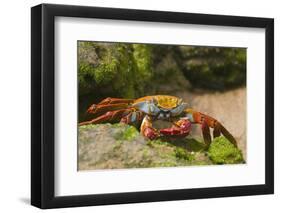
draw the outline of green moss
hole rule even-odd
[[[142,155],[144,159],[147,159],[149,156],[150,152],[148,147],[144,147],[142,151]]]
[[[100,91],[104,97],[114,94],[116,96],[127,98],[133,98],[144,95],[144,87],[148,84],[152,74],[151,65],[151,49],[150,45],[137,44],[115,43],[91,42],[84,42],[82,41],[78,43],[79,65],[78,80],[79,78],[79,94],[90,94],[96,90]]]
[[[160,140],[162,139],[157,139],[155,140],[151,140],[147,141],[147,145],[154,147],[163,146],[163,145],[166,146],[171,146],[171,144],[165,141]]]
[[[129,125],[119,124],[113,124],[114,128],[122,127],[123,125],[123,128],[119,128],[119,130],[114,134],[114,138],[119,141],[131,141],[136,138],[139,134],[138,130],[134,127]]]
[[[138,72],[140,79],[137,80],[145,81],[150,79],[152,75],[151,65],[151,47],[150,45],[138,44],[133,44],[133,55]]]
[[[176,158],[181,159],[183,159],[189,161],[193,161],[194,159],[194,155],[191,154],[191,153],[184,149],[179,147],[175,148],[175,154]]]
[[[132,140],[138,136],[139,134],[138,130],[134,127],[133,126],[129,126],[128,129],[127,127],[123,134],[123,139],[126,140]]]
[[[224,137],[222,135],[221,137],[215,138],[210,145],[209,149],[208,150],[208,155],[214,164],[231,164],[244,163],[242,152]]]
[[[122,123],[115,123],[110,125],[112,126],[110,127],[115,128],[120,128],[121,127],[122,128],[126,126],[126,124]]]
[[[179,160],[188,161],[193,161],[194,159],[194,155],[186,149],[184,148],[169,142],[163,141],[160,139],[156,139],[158,140],[151,140],[147,142],[147,146],[148,145],[156,150],[158,150],[158,154],[162,157],[166,159],[174,159],[175,161]]]
[[[103,60],[97,68],[92,68],[95,70],[93,70],[95,82],[99,85],[104,85],[110,83],[114,78],[117,74],[118,70],[118,63],[117,59],[112,57],[109,57]]]

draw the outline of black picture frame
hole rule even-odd
[[[53,208],[98,205],[129,203],[163,201],[188,199],[209,198],[266,194],[270,194],[274,193],[274,20],[270,18],[264,18],[233,16],[155,11],[123,9],[104,8],[98,7],[74,6],[46,4],[42,4],[31,8],[31,102],[31,204],[40,208]],[[54,97],[55,90],[54,86],[54,61],[55,57],[54,50],[54,21],[57,16],[69,17],[92,18],[154,22],[191,24],[261,28],[265,29],[266,34],[265,65],[266,104],[265,109],[266,120],[265,151],[265,184],[259,185],[232,186],[209,188],[168,190],[121,193],[101,194],[64,196],[56,197],[54,193],[55,186],[54,155],[55,108],[54,107],[55,102]]]

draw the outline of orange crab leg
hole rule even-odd
[[[87,110],[88,113],[93,114],[102,114],[108,111],[112,111],[127,108],[132,102],[133,104],[134,99],[129,99],[111,98],[110,97],[105,99],[104,99],[100,102],[97,104],[92,104]]]
[[[221,134],[225,136],[230,142],[236,146],[237,146],[237,143],[235,139],[232,135],[220,122],[213,118],[209,116],[199,112],[195,111],[191,109],[188,109],[184,112],[186,112],[186,116],[189,118],[191,122],[201,124],[204,140],[207,144],[208,145],[210,144],[211,140],[210,132],[209,127],[213,128],[213,134],[214,138],[220,136]]]
[[[122,118],[124,116],[128,115],[131,111],[131,109],[124,109],[120,110],[110,111],[100,116],[89,121],[87,121],[79,123],[79,126],[91,124],[95,124],[107,122],[119,122]]]

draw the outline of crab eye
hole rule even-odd
[[[177,104],[180,105],[182,104],[183,100],[181,99],[179,99]]]

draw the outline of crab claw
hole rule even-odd
[[[145,137],[150,138],[148,139],[153,140],[157,138],[158,136],[159,138],[159,133],[153,128],[147,127],[145,128],[143,133]]]
[[[177,136],[184,137],[188,135],[191,130],[191,122],[187,119],[182,119],[177,122],[176,122],[174,126],[170,128],[167,128],[159,130],[161,135],[166,136]]]

